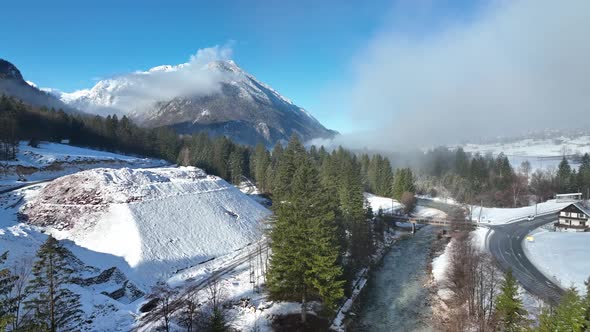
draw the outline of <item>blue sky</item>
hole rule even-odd
[[[50,87],[69,92],[79,89],[91,87],[98,79],[164,64],[176,64],[186,62],[198,49],[231,43],[233,58],[240,66],[314,114],[324,125],[347,132],[355,125],[345,115],[347,111],[331,93],[350,77],[352,64],[376,35],[385,30],[397,30],[409,38],[419,38],[431,34],[450,21],[469,19],[477,12],[478,1],[306,1],[128,1],[114,0],[92,1],[49,1],[5,0],[2,6],[4,12],[0,21],[0,56],[16,64],[27,79],[43,87]]]

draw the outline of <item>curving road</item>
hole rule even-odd
[[[491,253],[496,259],[502,269],[505,271],[511,268],[514,276],[527,291],[552,304],[557,304],[561,296],[564,292],[561,288],[546,277],[531,263],[524,253],[523,242],[526,236],[535,229],[549,223],[553,222],[557,220],[557,213],[547,214],[549,215],[538,216],[532,221],[525,221],[515,222],[508,224],[489,226],[493,233],[488,237],[487,246]]]

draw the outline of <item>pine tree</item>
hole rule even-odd
[[[380,159],[381,161],[379,168],[379,180],[378,187],[379,195],[386,197],[391,197],[391,184],[393,180],[393,174],[391,165],[389,159],[381,157]]]
[[[569,163],[565,157],[563,157],[558,167],[557,179],[558,183],[558,187],[559,191],[563,193],[568,192],[571,188],[571,184],[570,182],[571,178],[571,174],[572,172]]]
[[[413,174],[410,168],[405,168],[401,169],[397,169],[394,176],[393,183],[392,193],[394,199],[401,200],[403,194],[407,192],[410,193],[415,193],[415,187]]]
[[[496,299],[496,308],[499,320],[499,323],[503,331],[509,332],[516,331],[520,331],[525,327],[526,321],[526,310],[524,309],[522,301],[518,294],[518,284],[511,271],[509,270],[505,275],[504,279],[501,286],[501,292]]]
[[[539,316],[538,317],[538,326],[537,330],[540,332],[552,332],[557,331],[556,328],[555,313],[552,307],[543,307]]]
[[[278,299],[300,300],[302,304],[302,321],[306,322],[307,303],[312,296],[319,296],[328,310],[332,309],[337,300],[343,296],[343,281],[340,281],[342,270],[338,264],[339,250],[335,236],[334,212],[330,207],[329,199],[319,180],[319,175],[308,159],[304,158],[294,174],[289,194],[282,196],[282,201],[275,204],[275,210],[276,221],[270,234],[272,250],[272,256],[267,277],[268,287],[271,297]]]
[[[15,281],[18,279],[11,272],[9,268],[0,269],[0,332],[6,329],[7,325],[11,323],[14,319],[15,305],[15,299],[11,296],[11,292],[15,285]],[[0,264],[4,264],[8,256],[8,252],[4,252],[0,257]]]
[[[590,199],[589,195],[590,193],[590,155],[587,153],[585,153],[581,160],[581,164],[579,168],[578,174],[578,178],[577,182],[580,189],[586,197],[586,199]]]
[[[586,287],[586,294],[583,300],[584,301],[585,317],[584,321],[585,319],[584,327],[586,331],[590,331],[590,276],[584,283]]]
[[[236,149],[231,152],[229,159],[230,167],[231,183],[238,185],[241,183],[242,179],[245,169],[245,160],[243,151],[240,149]]]
[[[343,216],[344,224],[350,235],[349,244],[353,268],[356,268],[366,261],[372,252],[372,238],[370,225],[366,218],[366,214],[364,210],[364,203],[363,188],[360,173],[360,166],[354,157],[347,155],[342,151],[341,156],[339,176],[339,191],[341,216]]]
[[[27,288],[27,292],[32,296],[25,302],[25,307],[34,313],[34,322],[43,329],[51,332],[62,331],[78,330],[80,326],[82,314],[79,296],[68,289],[68,285],[71,281],[71,275],[74,271],[69,267],[67,259],[68,253],[66,249],[62,247],[56,239],[49,235],[47,240],[39,249],[37,253],[37,259],[33,266],[32,272],[33,278]]]
[[[268,190],[266,177],[267,169],[271,162],[269,153],[268,152],[263,144],[258,144],[255,149],[254,156],[253,154],[254,179],[259,189],[263,191],[263,192]]]
[[[455,171],[458,175],[462,177],[466,177],[468,175],[469,169],[469,159],[467,155],[464,151],[463,148],[459,147],[456,151],[455,156]]]
[[[294,134],[291,138],[286,148],[277,160],[278,162],[276,170],[274,188],[273,194],[280,200],[290,196],[292,191],[292,183],[295,172],[302,163],[307,157],[305,149],[303,145],[299,140],[298,136]]]
[[[561,298],[558,306],[555,311],[554,323],[556,331],[564,331],[579,332],[584,331],[585,322],[585,304],[582,298],[580,297],[575,288],[569,288]]]
[[[349,246],[349,242],[346,235],[347,231],[342,213],[341,203],[339,193],[339,187],[341,184],[338,177],[339,171],[334,157],[326,153],[322,158],[322,163],[320,167],[320,182],[324,189],[327,197],[326,206],[325,207],[335,212],[336,236],[340,249],[340,255],[339,262],[346,255]],[[322,150],[320,148],[320,156]]]
[[[222,310],[218,308],[214,308],[210,320],[209,327],[209,331],[214,332],[224,332],[229,330],[229,329],[224,316]]]

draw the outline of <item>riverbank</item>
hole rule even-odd
[[[397,241],[405,236],[409,236],[413,233],[404,228],[393,228],[393,231],[389,230],[385,232],[384,241],[381,246],[377,247],[375,253],[372,258],[372,263],[368,266],[359,271],[356,279],[353,284],[353,290],[351,295],[340,308],[332,322],[329,330],[336,331],[345,331],[352,320],[357,315],[355,311],[356,310],[357,302],[365,289],[371,270],[382,263],[383,258]]]
[[[447,263],[452,236],[443,233],[441,229],[441,234],[433,246],[430,254],[429,275],[429,282],[427,286],[429,290],[429,302],[432,309],[432,315],[431,320],[433,326],[446,326],[448,323],[448,313],[450,309],[445,302],[445,290],[441,282],[444,278],[447,271]]]
[[[439,228],[427,226],[413,235],[409,234],[396,241],[384,255],[379,263],[374,266],[369,276],[366,286],[361,293],[350,314],[350,323],[345,330],[355,331],[432,331],[429,289],[430,277],[430,267],[433,247],[437,247]]]

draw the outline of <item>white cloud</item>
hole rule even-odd
[[[548,128],[581,127],[590,125],[590,44],[588,36],[590,29],[590,1],[580,0],[560,2],[549,0],[519,0],[515,1],[496,1],[472,22],[451,24],[425,38],[409,37],[386,26],[356,58],[352,83],[345,88],[354,122],[373,129],[368,135],[369,139],[356,143],[379,148],[385,148],[407,142],[426,144],[439,144],[485,136],[508,135],[533,129]]]
[[[64,95],[63,99],[82,109],[90,112],[105,113],[111,113],[115,111],[122,114],[133,112],[142,112],[158,101],[167,101],[177,97],[186,95],[195,96],[212,94],[220,90],[220,82],[232,74],[211,69],[206,66],[213,61],[230,59],[232,54],[232,48],[228,45],[201,49],[191,56],[188,62],[182,64],[158,66],[146,71],[140,71],[116,76],[112,78],[99,81],[92,89],[78,91]]]

